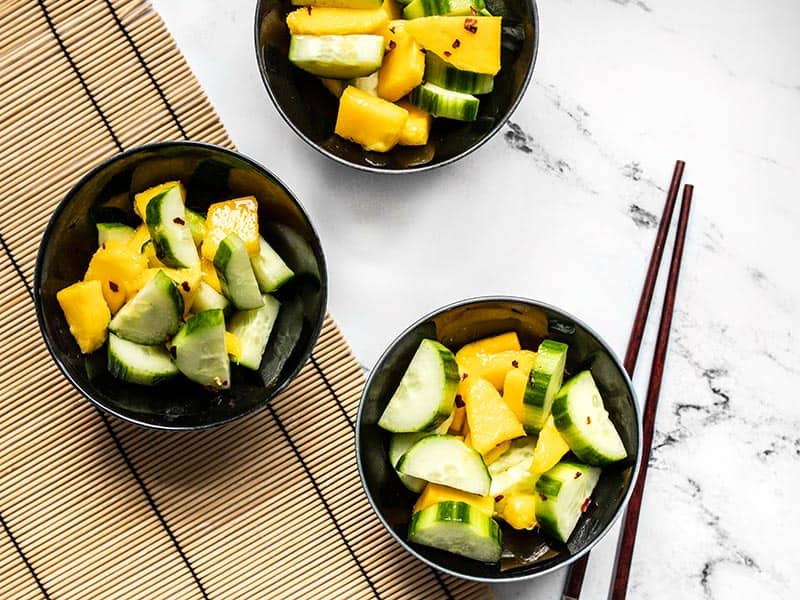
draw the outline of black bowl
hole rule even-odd
[[[323,154],[343,164],[371,172],[394,173],[426,170],[453,162],[477,149],[499,131],[519,103],[529,83],[536,59],[539,35],[539,27],[536,0],[485,0],[491,14],[503,17],[501,69],[495,78],[494,92],[481,96],[480,110],[476,121],[468,123],[436,118],[427,146],[421,147],[397,147],[388,153],[368,152],[358,145],[334,135],[338,101],[322,85],[316,77],[296,67],[288,61],[289,33],[285,20],[287,13],[296,8],[289,0],[259,0],[256,11],[255,32],[256,54],[261,75],[269,94],[282,117],[303,140]]]
[[[465,300],[442,308],[422,318],[402,333],[381,356],[366,384],[359,408],[356,435],[357,461],[363,487],[373,508],[384,525],[403,547],[424,562],[440,570],[459,577],[488,582],[516,581],[533,578],[569,564],[587,552],[605,535],[622,511],[632,490],[641,457],[640,441],[641,435],[640,415],[633,387],[620,362],[608,345],[588,326],[557,308],[523,298],[494,297]],[[564,544],[533,532],[518,532],[502,524],[505,548],[508,552],[499,565],[480,562],[407,541],[407,530],[415,497],[402,484],[388,461],[387,452],[389,435],[376,424],[420,342],[424,338],[436,339],[454,351],[466,343],[485,337],[512,330],[517,332],[523,347],[535,349],[544,337],[567,343],[569,347],[565,377],[589,368],[601,392],[610,417],[620,433],[628,453],[627,459],[604,469],[593,495],[593,502],[581,518],[568,542]]]
[[[113,157],[86,174],[69,192],[56,209],[43,236],[37,259],[34,289],[38,321],[47,346],[59,367],[77,389],[100,408],[132,423],[152,427],[177,430],[202,428],[219,425],[252,412],[263,406],[291,381],[306,361],[319,334],[324,317],[326,297],[326,269],[320,242],[304,210],[288,189],[263,166],[235,152],[220,147],[192,142],[166,142],[138,147]],[[182,377],[165,384],[150,387],[128,384],[112,377],[107,369],[105,347],[89,355],[81,355],[56,299],[57,291],[81,279],[97,246],[96,222],[107,221],[138,222],[131,208],[133,194],[156,184],[178,179],[185,183],[189,207],[204,213],[210,203],[243,195],[253,195],[258,199],[261,234],[272,244],[297,275],[274,295],[281,301],[281,310],[258,372],[232,366],[232,389],[213,395]]]

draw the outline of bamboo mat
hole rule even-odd
[[[137,428],[99,412],[72,389],[48,355],[37,329],[31,291],[35,257],[40,237],[53,208],[79,176],[115,152],[146,142],[170,139],[193,139],[231,147],[232,143],[157,14],[142,0],[1,0],[0,9],[0,246],[0,360],[5,374],[0,401],[0,599],[66,598],[488,598],[488,588],[434,572],[404,553],[373,516],[358,481],[353,448],[354,418],[364,377],[334,322],[328,318],[311,360],[291,387],[258,414],[219,429],[178,434]]]

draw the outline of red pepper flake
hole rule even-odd
[[[424,48],[420,48],[420,52],[423,54],[427,54],[427,52]]]
[[[388,49],[389,51],[393,50],[396,46],[396,42],[394,40],[390,40],[388,44]]]
[[[477,9],[472,5],[470,7],[470,11],[473,16],[477,16],[479,14]]]
[[[466,405],[465,404],[461,396],[462,395],[456,395],[455,398],[455,406],[458,408],[462,408]]]
[[[115,282],[111,281],[109,281],[109,288],[110,288],[112,292],[117,292],[119,291],[119,287]]]
[[[582,472],[578,471],[577,470],[574,476],[574,479],[577,479],[582,476]]]
[[[591,504],[591,498],[589,497],[590,498],[586,498],[581,507],[581,512],[584,513],[586,512]]]
[[[547,501],[547,499],[548,499],[546,495],[542,493],[539,493],[539,495],[542,501]]]
[[[101,249],[106,249],[106,244],[104,243],[106,242],[102,243],[101,247],[103,248]]]
[[[592,417],[588,416],[587,415],[586,420],[587,425],[590,425],[591,423],[591,418]]]
[[[460,45],[460,41],[459,39],[455,39],[452,44],[452,47],[455,49],[459,47]]]
[[[518,368],[519,366],[519,364],[517,360],[512,360],[512,367],[514,368]]]
[[[466,18],[464,22],[464,29],[468,31],[473,34],[477,32],[478,28],[478,23],[477,19],[473,18]]]
[[[389,29],[392,34],[396,33],[395,27],[390,27]]]
[[[181,284],[182,289],[186,292],[188,293],[191,290],[190,285],[187,281],[183,281]]]
[[[307,12],[310,16],[312,12],[312,8],[311,6],[307,6],[306,8],[307,10]]]
[[[502,494],[497,496],[494,498],[495,502],[499,502],[505,497]]]
[[[468,376],[468,372],[467,374],[466,372],[462,374],[462,380],[466,380]]]
[[[449,57],[453,54],[452,53],[448,51],[444,51],[443,53],[445,57]]]
[[[175,217],[173,220],[173,222],[179,225],[184,225],[185,223],[185,221],[179,217]]]

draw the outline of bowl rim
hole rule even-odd
[[[508,121],[521,102],[528,88],[537,61],[540,33],[540,29],[537,0],[523,0],[530,4],[533,24],[534,37],[530,68],[528,68],[519,93],[510,106],[505,116],[497,121],[490,131],[475,144],[464,151],[443,161],[398,169],[388,169],[362,164],[354,163],[339,156],[317,144],[310,139],[294,124],[278,102],[273,92],[266,73],[266,68],[260,46],[260,25],[258,17],[265,0],[257,0],[256,5],[254,23],[254,42],[257,64],[260,76],[273,105],[284,121],[305,143],[323,155],[340,164],[363,171],[377,174],[396,175],[429,171],[451,164],[471,154],[485,144],[497,134]]]
[[[642,416],[635,388],[620,359],[604,338],[582,320],[553,305],[526,297],[506,295],[488,295],[473,297],[449,303],[430,312],[415,321],[395,337],[380,356],[371,370],[360,396],[355,427],[355,442],[356,461],[361,485],[372,509],[384,527],[404,549],[429,566],[437,570],[459,578],[485,583],[498,584],[532,580],[570,565],[588,553],[607,535],[625,510],[636,483],[641,465],[642,453]],[[366,483],[361,454],[361,432],[364,403],[367,391],[370,387],[379,367],[401,339],[414,329],[429,320],[450,310],[469,305],[490,302],[516,302],[558,313],[577,324],[597,339],[609,355],[619,370],[630,393],[636,419],[638,443],[630,483],[614,516],[606,526],[585,548],[561,562],[536,573],[522,574],[495,578],[476,576],[458,572],[439,565],[422,555],[404,539],[397,534],[378,509]]]
[[[327,268],[320,238],[307,212],[291,190],[276,176],[259,162],[237,151],[210,143],[187,140],[153,142],[135,146],[105,159],[83,175],[65,194],[53,211],[40,240],[36,258],[33,286],[34,303],[39,331],[52,358],[66,378],[82,395],[99,409],[132,424],[154,430],[181,431],[202,430],[220,426],[242,418],[262,409],[292,382],[308,361],[321,332],[327,312]],[[241,413],[215,422],[198,425],[169,425],[149,423],[129,416],[97,400],[92,393],[79,383],[66,366],[50,338],[46,328],[42,305],[41,285],[44,255],[57,221],[75,195],[89,180],[111,165],[131,155],[171,147],[185,147],[226,154],[243,161],[271,179],[286,192],[308,224],[318,255],[320,274],[320,310],[310,336],[307,349],[303,352],[297,365],[275,389],[261,402]]]

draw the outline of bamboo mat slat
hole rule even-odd
[[[358,480],[353,447],[354,421],[364,376],[332,318],[328,317],[311,359],[288,389],[258,414],[214,430],[174,433],[138,428],[98,412],[69,385],[47,354],[36,325],[31,286],[38,243],[54,206],[85,171],[119,151],[147,142],[170,139],[193,139],[230,147],[234,146],[160,19],[147,2],[140,0],[5,0],[0,3],[0,285],[0,361],[7,375],[0,399],[0,599],[175,598],[343,598],[490,599],[487,587],[436,573],[404,553],[373,516]]]

